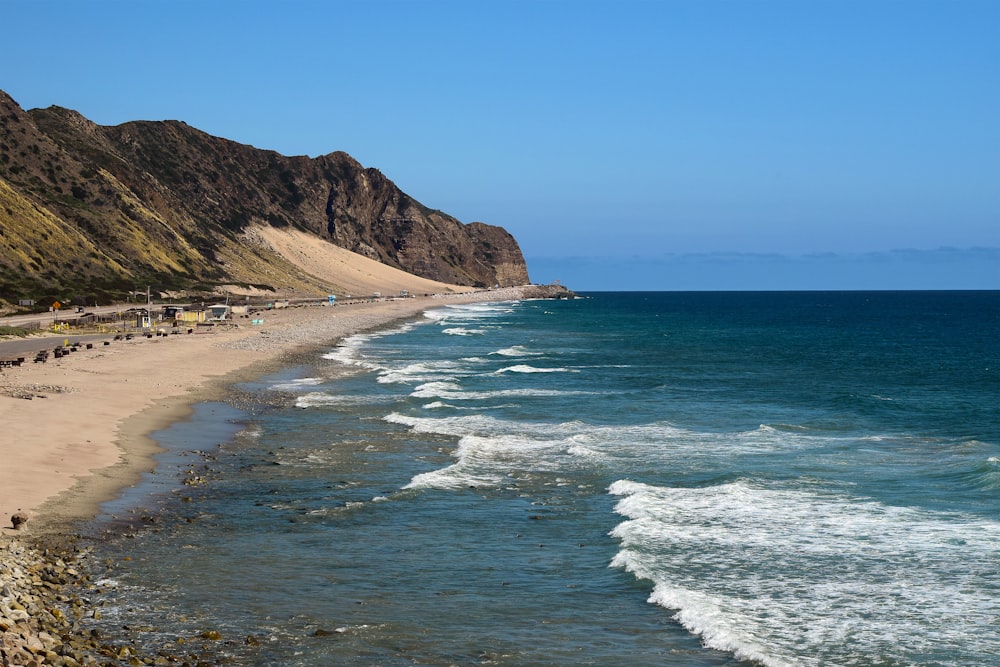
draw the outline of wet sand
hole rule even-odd
[[[142,472],[150,469],[157,447],[148,435],[187,415],[194,403],[220,395],[234,381],[263,374],[288,354],[303,347],[330,344],[341,337],[417,316],[428,308],[447,303],[507,300],[531,296],[524,287],[488,291],[383,301],[350,305],[297,307],[262,312],[263,325],[252,325],[250,319],[234,319],[236,326],[198,327],[194,334],[177,333],[149,338],[138,335],[131,340],[111,340],[44,363],[34,363],[30,357],[20,366],[0,371],[0,458],[0,519],[5,533],[14,533],[8,519],[17,511],[28,515],[28,533],[68,531],[75,522],[94,517],[99,505],[139,479]],[[38,338],[38,349],[56,347],[62,337]]]

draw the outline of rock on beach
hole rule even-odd
[[[68,667],[84,665],[135,665],[196,664],[201,661],[193,653],[178,657],[158,651],[156,655],[141,655],[130,641],[116,647],[93,627],[98,615],[85,599],[95,586],[88,572],[88,552],[77,545],[72,538],[64,536],[57,542],[41,542],[37,537],[26,535],[24,529],[30,513],[43,528],[48,517],[38,512],[36,506],[23,504],[23,498],[18,497],[14,506],[28,507],[28,513],[19,511],[10,516],[11,526],[19,532],[0,531],[0,664],[5,667],[26,665]],[[242,330],[247,334],[219,341],[219,347],[255,350],[292,349],[297,346],[331,340],[332,336],[369,329],[385,323],[395,311],[372,312],[337,307],[334,317],[316,318],[289,326],[270,326],[263,330]],[[549,286],[494,289],[484,293],[457,294],[438,297],[437,303],[513,300],[528,298],[573,298],[565,288]],[[400,304],[399,317],[411,316],[418,306],[415,302],[412,308]],[[40,385],[30,385],[25,397],[36,395]],[[210,631],[200,640],[222,638],[216,631]],[[247,637],[247,645],[256,646],[258,640]],[[436,302],[421,301],[418,307],[425,307]]]
[[[84,627],[81,621],[88,615],[87,602],[77,594],[93,586],[85,570],[86,551],[67,546],[57,553],[51,549],[30,547],[14,536],[0,534],[0,666],[73,667],[99,665],[152,665],[183,661],[169,660],[167,656],[141,656],[127,646],[114,646],[102,641],[101,634]]]
[[[65,562],[56,558],[50,562],[40,553],[11,538],[0,538],[0,632],[0,665],[66,665],[81,664],[75,658],[60,656],[58,650],[63,642],[59,638],[59,618],[65,619],[65,613],[61,610],[54,591],[60,585],[52,583],[64,578]]]

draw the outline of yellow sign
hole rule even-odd
[[[53,304],[53,308],[57,310],[61,308],[61,306],[60,302],[56,301]]]

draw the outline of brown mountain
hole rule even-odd
[[[407,196],[377,169],[363,167],[346,153],[336,152],[315,158],[286,156],[206,134],[179,121],[131,122],[112,127],[97,125],[76,112],[58,107],[26,111],[0,90],[0,299],[66,293],[112,296],[150,284],[159,291],[205,289],[224,284],[252,285],[266,290],[322,293],[344,291],[334,275],[311,274],[286,246],[266,243],[269,228],[305,234],[394,268],[432,281],[469,286],[515,285],[529,282],[525,262],[515,239],[502,228],[477,222],[464,224]]]

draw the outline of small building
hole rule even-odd
[[[229,319],[231,309],[229,305],[222,304],[208,306],[206,309],[208,313],[208,320],[213,321],[221,321]]]
[[[175,316],[175,322],[182,322],[186,324],[196,324],[205,321],[205,311],[185,310],[177,313]]]
[[[134,326],[138,328],[147,329],[152,328],[152,320],[150,311],[145,308],[134,308],[129,310],[134,317]]]
[[[179,319],[184,312],[184,308],[179,306],[165,306],[163,309],[163,319]]]

